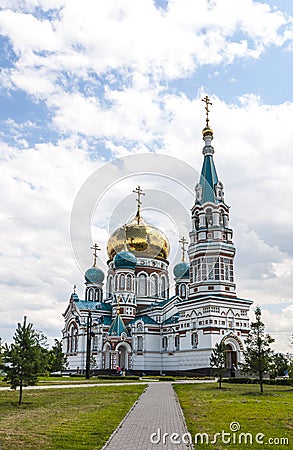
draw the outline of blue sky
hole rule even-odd
[[[262,305],[268,329],[277,339],[277,348],[288,352],[293,316],[291,287],[293,283],[292,213],[290,205],[293,192],[292,129],[292,23],[293,7],[291,1],[215,0],[186,0],[158,1],[110,0],[99,2],[92,0],[2,0],[0,10],[0,159],[1,231],[4,238],[0,255],[0,293],[1,297],[0,336],[5,340],[10,340],[16,323],[25,315],[51,338],[58,336],[63,325],[62,318],[73,284],[77,283],[79,295],[83,295],[83,271],[91,262],[90,252],[85,247],[82,265],[73,254],[69,226],[72,207],[79,191],[93,173],[115,158],[151,152],[170,156],[190,165],[198,174],[202,163],[202,147],[201,130],[204,125],[204,112],[201,97],[207,94],[212,98],[211,123],[215,133],[215,159],[220,179],[224,182],[227,200],[231,207],[231,221],[237,246],[236,269],[239,296],[255,299],[255,304]],[[102,246],[101,263],[105,269],[107,239],[111,214],[138,181],[136,176],[125,182],[122,170],[112,187],[108,188],[93,214],[91,236]],[[153,212],[153,220],[169,234],[175,263],[177,255],[176,223],[166,216]],[[141,182],[149,189],[158,182],[141,176]],[[187,195],[185,209],[190,210],[190,200]],[[176,188],[170,185],[167,189],[175,195]]]

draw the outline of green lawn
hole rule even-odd
[[[265,386],[264,394],[260,394],[258,385],[226,385],[220,391],[217,384],[178,385],[174,386],[184,413],[188,429],[193,439],[196,433],[208,433],[210,443],[200,444],[200,437],[195,447],[202,447],[207,449],[222,450],[226,449],[233,450],[270,448],[285,449],[293,448],[293,389],[285,386]],[[215,433],[222,433],[222,429],[226,433],[230,432],[231,443],[222,443],[222,435],[218,436],[215,443],[211,444]],[[250,436],[246,445],[244,435],[239,443],[240,432],[252,434],[252,444],[249,443]],[[233,433],[230,429],[231,422],[237,422],[241,427],[239,431]],[[259,433],[263,433],[263,444],[256,442],[255,437]],[[282,442],[273,439],[285,438],[289,439],[289,445],[280,444]],[[270,444],[269,439],[275,440]],[[223,438],[229,439],[228,435]]]
[[[24,391],[24,404],[20,408],[17,403],[18,399],[18,392],[12,391],[0,391],[0,447],[4,450],[17,450],[21,449],[32,450],[41,450],[46,449],[59,450],[100,449],[145,388],[145,385],[127,386],[128,385],[114,387],[110,386],[66,389],[30,390]]]

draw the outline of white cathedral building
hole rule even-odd
[[[225,202],[223,184],[218,178],[214,162],[213,132],[209,125],[208,111],[209,100],[206,96],[206,125],[203,131],[204,146],[203,151],[204,159],[200,178],[195,187],[195,201],[191,211],[191,227],[188,251],[188,263],[185,259],[185,238],[181,239],[183,253],[182,260],[174,268],[175,292],[169,291],[169,241],[162,231],[148,223],[141,217],[141,188],[136,188],[138,207],[135,219],[119,228],[110,236],[107,247],[108,256],[106,280],[103,271],[96,266],[97,245],[94,245],[94,264],[85,273],[85,298],[81,300],[75,292],[71,295],[68,306],[64,314],[65,324],[63,331],[63,351],[68,359],[68,370],[86,372],[90,366],[98,373],[114,371],[117,365],[133,373],[168,373],[191,372],[195,374],[208,374],[210,370],[210,356],[215,344],[223,341],[226,347],[228,368],[241,362],[244,342],[249,332],[248,310],[253,301],[237,297],[234,279],[234,263],[235,249],[232,239],[233,233],[229,223],[229,208]]]

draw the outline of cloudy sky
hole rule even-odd
[[[237,249],[236,265],[238,296],[255,300],[255,305],[261,305],[267,328],[276,339],[276,350],[288,352],[293,318],[292,292],[293,280],[293,233],[292,226],[293,164],[292,25],[293,5],[291,0],[117,0],[2,0],[0,10],[0,188],[1,204],[0,297],[0,335],[4,341],[10,341],[17,322],[26,314],[31,322],[51,338],[59,337],[63,323],[62,316],[75,283],[81,299],[84,291],[82,271],[92,264],[90,245],[94,239],[102,247],[100,265],[105,268],[108,231],[128,220],[136,205],[132,190],[140,183],[146,190],[144,215],[165,230],[172,244],[171,264],[179,260],[177,237],[189,229],[186,221],[192,204],[191,185],[195,183],[203,161],[201,131],[204,125],[203,95],[209,94],[212,104],[210,118],[214,133],[215,160],[219,177],[225,185],[225,198],[231,209],[231,224]],[[163,156],[153,176],[145,168],[148,164],[144,153]],[[78,202],[80,214],[71,216]],[[174,177],[164,171],[168,165]],[[102,182],[95,187],[92,183],[94,179]],[[188,174],[184,186],[184,166]]]

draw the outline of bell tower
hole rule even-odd
[[[218,178],[216,169],[213,158],[214,152],[214,147],[212,146],[213,132],[209,125],[209,106],[212,105],[208,96],[203,99],[206,105],[205,107],[206,113],[206,125],[202,131],[204,143],[203,151],[204,159],[200,179],[195,188],[195,203],[192,209],[192,229],[190,233],[190,245],[188,251],[190,262],[190,282],[189,299],[210,295],[235,298],[236,296],[236,286],[234,282],[234,263],[235,249],[232,239],[233,233],[231,228],[229,228],[229,206],[225,203],[223,183]]]

